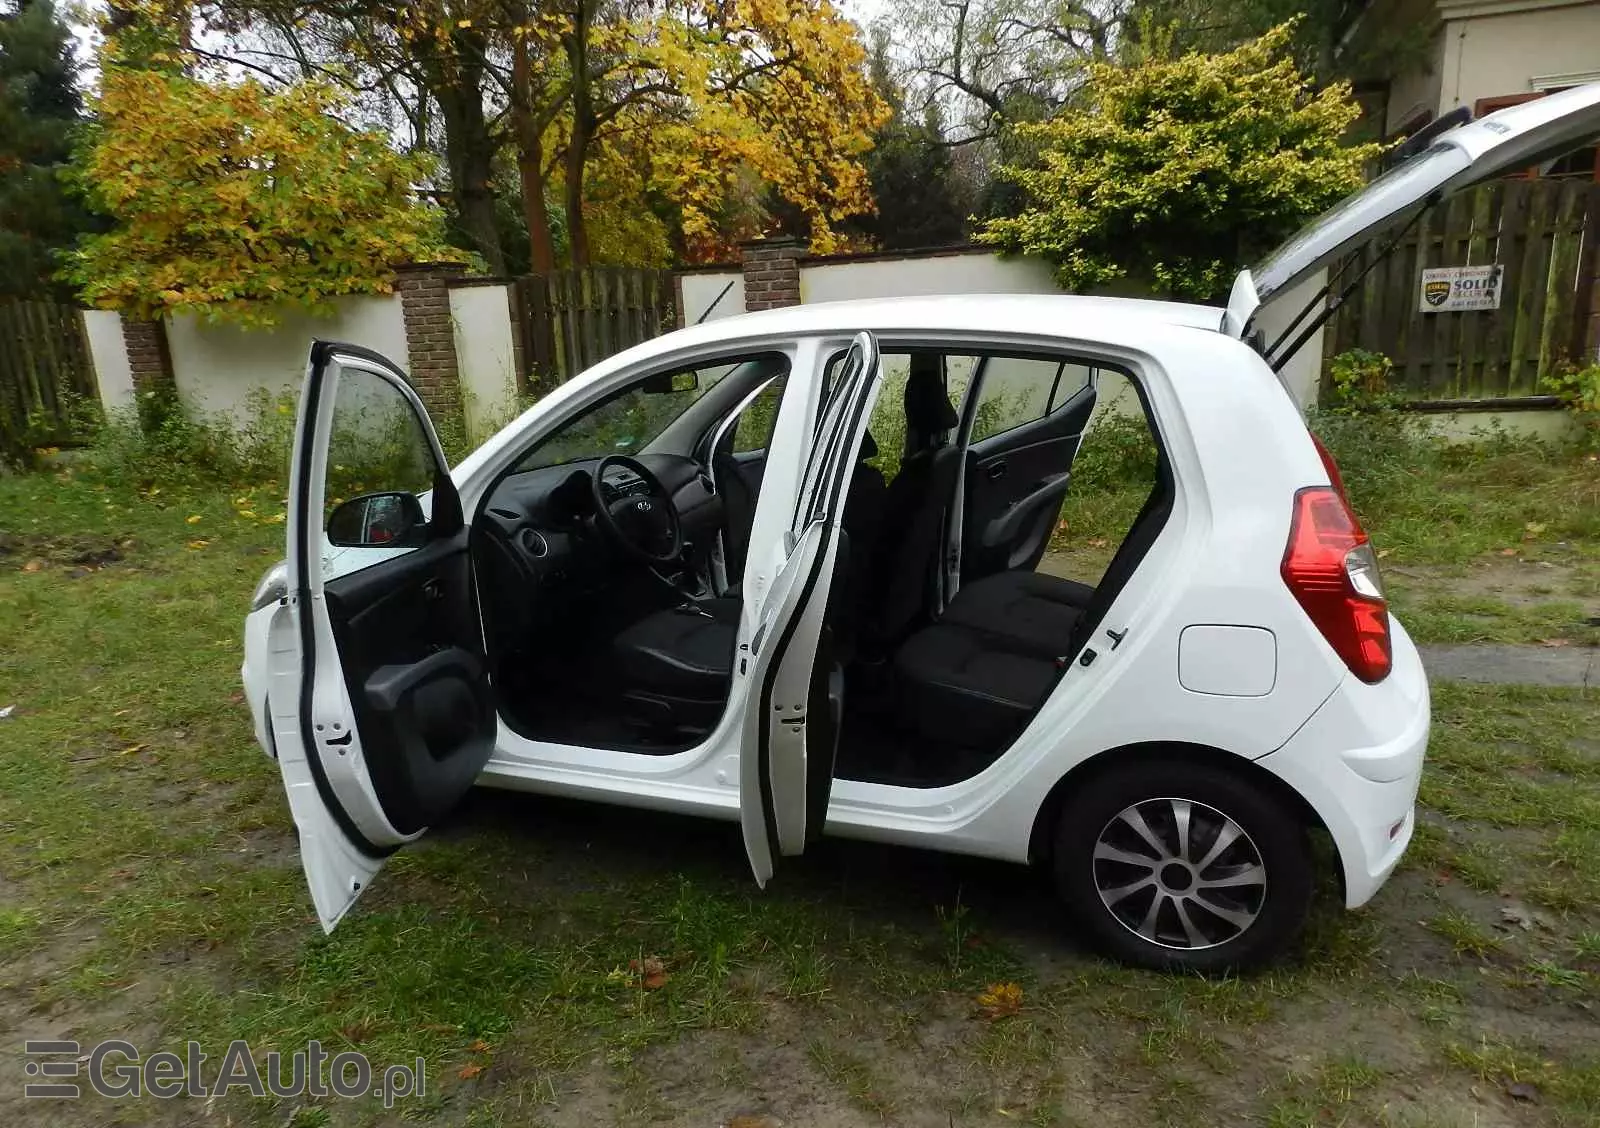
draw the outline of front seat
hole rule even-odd
[[[861,604],[872,612],[863,626],[864,643],[880,655],[889,652],[925,612],[943,531],[946,508],[954,490],[960,466],[960,452],[948,439],[960,420],[947,395],[938,354],[912,353],[903,401],[907,427],[905,451],[898,474],[887,486],[882,502],[883,516],[876,529],[877,543],[865,576]]]
[[[742,605],[738,597],[717,597],[654,612],[621,631],[612,641],[613,668],[623,688],[623,698],[644,720],[684,728],[710,728],[720,716],[729,691],[734,650]],[[863,594],[856,545],[873,543],[887,493],[881,472],[865,462],[879,453],[870,433],[866,434],[846,498],[829,605],[825,616],[839,647],[849,647]]]

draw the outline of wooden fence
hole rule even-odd
[[[589,267],[518,278],[515,288],[520,333],[523,344],[523,390],[536,385],[547,387],[562,383],[600,360],[674,328],[677,321],[671,271],[617,267]]]
[[[13,301],[0,303],[0,457],[21,458],[29,447],[71,444],[77,437],[73,429],[77,407],[96,398],[95,380],[79,312],[76,308],[47,301]]]
[[[1578,181],[1506,180],[1475,188],[1426,213],[1386,262],[1378,265],[1334,317],[1325,336],[1328,356],[1357,347],[1386,354],[1394,364],[1392,386],[1415,401],[1491,400],[1539,395],[1539,377],[1583,353],[1594,288],[1600,230],[1600,185]],[[1501,305],[1494,311],[1420,312],[1420,276],[1425,267],[1501,264]],[[1381,239],[1358,250],[1343,267],[1351,278],[1385,242]]]

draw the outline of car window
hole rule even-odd
[[[406,510],[398,495],[420,496],[432,488],[438,465],[424,425],[406,395],[390,381],[364,369],[340,368],[336,382],[323,497],[323,579],[330,580],[417,549],[419,543],[402,544],[407,531]],[[343,535],[328,536],[331,522],[339,527]],[[351,529],[359,530],[358,538],[348,535]]]
[[[1050,409],[1051,394],[1062,366],[1060,361],[1018,357],[990,356],[984,366],[979,399],[975,410],[970,441],[977,442],[1044,417]]]
[[[517,463],[514,473],[614,454],[635,454],[648,446],[697,401],[733,373],[757,365],[771,374],[787,373],[787,358],[780,353],[647,375],[563,423]],[[759,371],[748,375],[759,377]]]
[[[775,427],[778,411],[786,385],[786,377],[780,376],[768,383],[744,409],[735,423],[732,449],[733,453],[752,453],[765,450],[769,445]]]
[[[1060,368],[1049,402],[1048,410],[1052,413],[1075,397],[1096,378],[1096,370],[1091,366],[1076,362],[1065,362]]]

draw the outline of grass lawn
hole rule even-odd
[[[254,580],[282,551],[279,491],[156,490],[47,475],[0,479],[0,708],[15,707],[0,723],[0,1024],[6,1039],[124,1036],[147,1052],[197,1038],[215,1058],[233,1037],[289,1052],[313,1036],[383,1064],[427,1058],[427,1093],[387,1111],[375,1101],[143,1100],[24,1103],[20,1059],[0,1093],[0,1124],[718,1124],[770,1114],[789,1124],[1214,1124],[1581,1125],[1600,1123],[1600,702],[1595,692],[1440,686],[1423,826],[1405,869],[1367,910],[1347,915],[1324,896],[1302,957],[1265,975],[1213,981],[1128,972],[1088,956],[1037,877],[1015,867],[835,841],[786,866],[764,894],[750,882],[736,827],[522,796],[482,793],[449,825],[395,859],[335,936],[323,938],[311,913],[275,768],[253,744],[237,683],[242,615]],[[1438,467],[1375,498],[1354,489],[1409,617],[1431,637],[1558,637],[1580,646],[1600,580],[1600,465],[1501,451],[1513,463]],[[1539,576],[1511,603],[1495,569]],[[1021,998],[980,995],[1014,983]]]

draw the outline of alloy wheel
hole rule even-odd
[[[1194,800],[1162,797],[1141,801],[1123,809],[1103,826],[1093,849],[1093,880],[1103,905],[1120,924],[1149,943],[1172,949],[1199,950],[1227,943],[1247,932],[1261,914],[1267,890],[1266,867],[1255,842],[1239,824],[1214,807]]]

